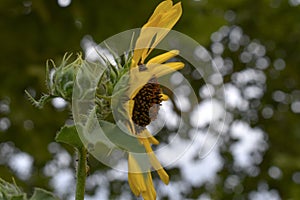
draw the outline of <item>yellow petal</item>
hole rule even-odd
[[[153,58],[148,61],[147,64],[161,64],[178,55],[179,53],[179,51],[177,50],[171,50],[171,51],[164,53]]]
[[[153,43],[149,46],[149,50],[144,50],[141,55],[141,60],[143,63],[146,58],[152,51],[157,45],[166,35],[173,27],[177,22],[182,14],[181,2],[180,4],[180,2],[175,5],[169,10],[167,12],[161,13],[153,17],[152,20],[147,23],[143,26],[141,35],[148,31],[150,34],[148,32],[149,41],[152,42],[153,40]],[[156,27],[160,28],[154,31],[146,27]],[[150,37],[149,35],[153,34]]]
[[[150,162],[153,168],[157,171],[160,178],[165,184],[168,184],[169,182],[169,177],[167,173],[165,171],[161,165],[152,149],[150,144],[148,140],[144,138],[143,137],[142,141],[150,160]]]
[[[147,190],[143,192],[142,193],[143,199],[146,200],[156,200],[156,191],[155,191],[152,179],[151,173],[149,171],[147,174],[146,180]]]
[[[167,11],[171,8],[173,4],[171,0],[167,0],[162,2],[161,2],[156,8],[153,13],[151,17],[150,17],[148,21],[154,20],[153,19],[154,17],[162,13]]]
[[[130,78],[129,82],[130,86],[128,92],[129,96],[131,99],[135,97],[139,90],[153,77],[153,73],[152,73],[148,70],[143,71],[139,71],[139,69],[138,68],[134,68],[130,70]]]
[[[153,137],[153,135],[146,129],[144,129],[140,134],[141,137],[144,138],[148,139],[148,141],[152,144],[158,145],[159,143],[159,141]]]
[[[132,117],[132,115],[134,105],[134,101],[130,99],[128,102],[128,116],[127,116],[130,121]]]
[[[137,65],[140,60],[142,53],[148,49],[151,41],[153,38],[155,34],[155,32],[151,33],[149,31],[145,33],[144,31],[144,34],[141,30],[140,36],[137,41],[136,44],[135,48],[136,50],[134,51],[133,60],[135,60]],[[144,27],[150,22],[152,22],[153,25],[153,21],[160,19],[158,18],[161,18],[162,13],[166,12],[171,9],[173,4],[171,0],[167,0],[162,2],[158,5],[146,24],[142,27]],[[146,41],[144,40],[146,37]],[[134,66],[133,63],[132,66]]]
[[[138,64],[143,64],[146,58],[157,45],[166,35],[173,27],[179,19],[182,14],[181,2],[176,4],[177,5],[172,6],[172,1],[168,0],[158,5],[156,9],[148,21],[141,30],[140,36],[137,40],[134,53],[132,59]],[[135,67],[137,65],[132,64],[131,67]],[[158,27],[156,28],[147,28],[149,27]]]
[[[167,95],[163,94],[162,95],[162,99],[163,101],[167,101],[169,98]]]
[[[157,77],[163,76],[170,73],[174,72],[183,68],[184,67],[184,63],[180,62],[168,62],[170,63],[160,64],[153,64],[147,65],[147,67],[151,73],[155,75]]]
[[[164,183],[164,184],[168,185],[169,181],[169,176],[163,168],[159,169],[158,168],[157,172],[160,178]]]
[[[131,189],[136,196],[139,196],[141,192],[145,191],[147,189],[144,178],[143,173],[141,173],[140,166],[139,168],[138,164],[131,154],[129,152],[128,161],[128,182]]]
[[[138,57],[138,53],[135,51],[138,51],[138,49],[135,49],[134,52],[133,58],[132,58],[131,62],[130,69],[132,69],[138,66],[138,63],[134,60],[138,58],[133,59],[135,58],[134,57]]]
[[[135,196],[139,196],[141,193],[141,191],[138,185],[137,186],[136,177],[135,179],[136,174],[132,173],[128,173],[128,182],[131,190],[134,194]]]
[[[172,1],[164,1],[166,2],[162,2],[157,8],[162,4],[164,4],[165,7],[161,6],[161,10],[160,8],[157,12],[156,9],[148,21],[143,27],[143,28],[148,27],[158,27],[168,29],[172,29],[173,27],[179,19],[181,17],[182,13],[181,3],[180,2],[172,6]]]
[[[139,64],[143,64],[146,58],[151,52],[154,47],[161,41],[170,30],[171,29],[167,29],[158,27],[154,27],[158,22],[153,21],[154,25],[150,24],[151,27],[143,27],[141,30],[140,35],[137,40],[135,47],[134,53],[132,58],[135,62]],[[157,17],[157,21],[161,20]]]
[[[180,17],[181,17],[182,13],[181,3],[180,2],[176,4],[175,4],[171,9],[166,12],[162,14],[161,20],[159,20],[155,27],[159,27],[168,29],[172,29],[175,24],[176,24]]]

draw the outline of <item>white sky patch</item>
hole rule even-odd
[[[30,178],[32,169],[33,161],[34,161],[33,157],[26,153],[22,152],[18,153],[17,153],[11,156],[8,162],[9,167],[14,171],[15,171],[17,176],[21,179],[24,180],[28,180],[26,179]]]
[[[180,95],[189,96],[191,93],[192,88],[188,85],[184,84],[182,85],[178,86],[180,87],[175,88],[173,92],[177,95]]]
[[[178,72],[174,72],[171,77],[170,80],[173,85],[177,85],[181,84],[184,79],[183,75],[182,74]]]
[[[45,175],[48,176],[53,176],[60,170],[69,166],[72,161],[72,159],[70,155],[67,151],[63,149],[59,146],[56,146],[54,142],[47,147],[52,151],[49,152],[54,153],[55,153],[54,159],[48,162],[45,166],[43,170]]]
[[[264,84],[266,80],[266,76],[265,75],[261,70],[249,69],[245,69],[245,70],[238,72],[234,73],[232,76],[233,81],[238,85],[244,85],[248,83],[249,82],[261,83]]]
[[[167,195],[170,199],[175,200],[179,200],[183,199],[182,194],[185,193],[186,193],[191,189],[190,184],[181,181],[179,182],[172,182],[172,181],[167,185],[166,185],[161,182],[158,183],[158,192],[162,194],[163,195]]]
[[[247,47],[247,51],[257,56],[257,57],[261,57],[265,55],[266,51],[265,47],[262,45],[256,42],[251,42]]]
[[[59,167],[63,168],[64,167],[68,167],[70,164],[72,160],[71,156],[70,155],[67,151],[63,150],[60,153],[56,154],[55,158],[57,162]]]
[[[289,0],[289,4],[292,6],[299,6],[300,4],[300,0]]]
[[[243,99],[241,95],[240,90],[235,86],[231,84],[226,84],[225,87],[225,97],[226,105],[233,107],[233,108],[237,106],[242,104],[243,100]]]
[[[168,101],[164,101],[163,100],[161,109],[162,109],[159,113],[159,117],[162,116],[162,117],[165,121],[166,127],[170,129],[173,129],[179,127],[180,121],[180,117],[175,113],[173,109],[173,105],[171,101],[169,99]],[[170,117],[171,116],[173,117]]]
[[[104,173],[103,173],[99,171],[87,177],[86,186],[89,189],[93,189],[91,188],[97,187],[97,188],[94,195],[92,196],[87,195],[85,196],[85,200],[92,200],[105,199],[109,199],[109,181],[108,177],[110,176],[109,172],[116,172],[118,171],[113,169],[108,171],[108,174]],[[117,180],[124,180],[121,178]],[[73,196],[73,199],[70,198],[70,200],[73,200],[74,198]],[[127,174],[126,175],[127,177]]]
[[[261,87],[255,86],[250,86],[246,87],[243,91],[244,95],[247,99],[257,99],[262,97],[264,93],[263,94],[263,89]]]
[[[107,61],[111,63],[113,65],[117,65],[117,64],[113,56],[109,51],[108,49],[104,49],[99,46],[94,42],[92,37],[87,35],[87,36],[84,37],[81,42],[81,45],[85,52],[86,56],[85,60],[86,59],[92,61],[101,61],[104,65],[106,60]],[[105,61],[103,60],[104,58],[105,60]]]
[[[110,190],[108,188],[104,187],[98,187],[96,190],[94,195],[93,196],[85,195],[85,198],[83,199],[88,200],[102,200],[109,199],[109,194]],[[69,199],[72,200],[76,198],[74,198]]]
[[[268,184],[264,183],[260,183],[262,184],[259,184],[258,189],[259,190],[250,192],[249,197],[250,200],[281,200],[281,199],[277,190],[273,189],[269,189],[269,188]]]
[[[195,48],[194,52],[194,56],[196,60],[200,60],[206,62],[210,61],[211,57],[210,53],[203,47],[201,46],[197,46],[199,47]]]
[[[243,98],[240,91],[237,87],[232,84],[226,84],[225,87],[225,94],[224,94],[226,106],[228,106],[232,108],[239,108],[240,110],[244,110],[248,109],[248,102],[245,100]]]
[[[211,75],[211,77],[210,75],[208,79],[210,83],[212,83],[214,85],[219,85],[223,83],[223,79],[222,75],[218,73],[215,73]]]
[[[191,103],[189,97],[192,91],[191,86],[186,84],[183,84],[174,89],[174,93],[176,98],[175,99],[176,106],[183,112],[188,112],[191,108]]]
[[[189,99],[188,96],[187,96],[180,94],[176,96],[175,102],[177,106],[180,110],[180,111],[185,112],[189,111],[191,108],[191,104]]]
[[[221,169],[222,165],[222,160],[218,150],[217,141],[217,137],[210,135],[206,135],[200,132],[194,130],[190,132],[191,140],[183,139],[177,135],[173,134],[170,138],[169,144],[155,152],[162,163],[164,167],[166,165],[178,166],[181,170],[182,176],[185,181],[190,183],[195,186],[199,186],[206,182],[213,182],[216,176],[216,173]]]
[[[127,159],[121,159],[123,160],[119,160],[116,166],[111,170],[107,171],[107,177],[110,181],[117,180],[121,180],[126,181],[128,178],[127,174],[128,168],[128,163]],[[122,171],[118,170],[116,169],[122,169]]]
[[[217,173],[222,167],[222,159],[219,153],[219,149],[217,145],[217,140],[218,138],[209,133],[204,134],[196,130],[190,132],[191,137],[194,138],[193,143],[184,156],[186,157],[186,162],[180,164],[182,171],[184,179],[185,179],[193,185],[196,186],[204,184],[206,182],[214,182]]]
[[[191,125],[196,128],[198,127],[199,128],[209,125],[215,121],[216,121],[223,118],[225,114],[225,111],[223,106],[220,102],[215,99],[208,99],[210,100],[206,100],[202,101],[198,106],[197,104],[196,108],[192,111],[191,116]]]
[[[215,94],[215,90],[214,88],[211,84],[207,84],[205,85],[199,89],[199,94],[202,99],[209,98],[213,98],[211,97]]]
[[[232,124],[230,132],[232,138],[239,140],[235,143],[231,145],[230,149],[234,157],[235,163],[235,165],[245,168],[252,166],[253,164],[257,164],[261,162],[262,158],[263,157],[259,154],[254,154],[255,158],[250,155],[256,152],[261,152],[266,150],[267,146],[264,140],[264,135],[262,131],[260,129],[256,128],[254,129],[250,127],[247,123],[241,121],[237,121]]]
[[[173,165],[178,165],[178,162],[184,162],[182,161],[186,158],[182,156],[185,155],[187,150],[190,146],[192,141],[191,141],[187,139],[183,139],[177,134],[170,134],[168,144],[164,144],[162,143],[159,149],[155,151],[156,154],[159,160],[162,162],[163,166]]]
[[[55,192],[56,193],[60,196],[62,196],[66,194],[73,193],[75,190],[74,185],[75,187],[74,171],[73,171],[70,169],[62,169],[56,173],[52,178],[50,181],[50,185],[54,188]]]
[[[159,110],[159,112],[156,119],[150,123],[147,127],[147,128],[151,134],[155,136],[157,134],[161,131],[162,128],[164,128],[167,119],[166,118],[167,114],[164,112],[169,112],[167,111],[166,111],[164,107],[161,106]],[[159,114],[162,113],[164,114]]]

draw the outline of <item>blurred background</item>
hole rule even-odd
[[[300,108],[300,55],[300,0],[269,0],[253,1],[249,0],[231,1],[203,0],[182,0],[183,14],[174,29],[193,38],[207,49],[221,74],[212,78],[210,82],[204,82],[190,66],[180,71],[192,86],[200,102],[191,114],[191,129],[187,137],[206,131],[209,123],[212,127],[222,127],[217,134],[210,134],[206,141],[209,145],[207,156],[199,156],[201,140],[194,142],[191,150],[175,163],[167,168],[171,178],[170,184],[165,186],[154,176],[159,199],[300,199],[300,128],[299,124]],[[55,99],[42,110],[33,107],[24,94],[25,88],[38,98],[47,90],[45,84],[45,62],[50,58],[59,64],[65,52],[77,52],[86,50],[86,41],[100,43],[108,37],[128,29],[141,27],[147,20],[160,0],[123,1],[43,0],[0,0],[0,35],[1,41],[0,58],[0,177],[9,182],[14,178],[23,191],[31,195],[34,187],[40,187],[54,192],[62,199],[73,199],[75,186],[74,167],[76,157],[71,147],[53,142],[59,128],[70,120],[71,112],[61,99]],[[91,155],[89,163],[91,169],[87,182],[87,199],[134,199],[127,182],[127,174],[111,169],[97,161]],[[163,143],[167,143],[178,128],[175,123],[166,119],[166,125],[163,136],[158,136]],[[179,139],[169,149],[170,154],[179,150],[186,138]],[[164,105],[168,111],[181,109],[176,103],[169,102]],[[217,87],[223,80],[225,92],[219,95]],[[203,51],[199,48],[192,52],[196,56],[203,56]],[[180,87],[180,79],[174,75],[175,83]],[[210,107],[217,108],[218,113],[210,113]],[[168,118],[177,118],[177,114],[173,111],[173,116]],[[205,116],[215,116],[208,120]],[[200,123],[192,123],[196,118]],[[163,160],[167,155],[159,155]]]

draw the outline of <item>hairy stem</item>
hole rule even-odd
[[[76,187],[76,200],[84,200],[85,186],[86,177],[87,173],[86,171],[87,167],[87,151],[84,147],[80,147],[82,148],[78,149],[78,158],[77,167],[76,182],[77,180]]]

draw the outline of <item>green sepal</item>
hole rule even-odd
[[[41,109],[42,108],[43,108],[45,104],[51,100],[57,96],[47,95],[49,94],[43,94],[41,98],[39,100],[35,100],[33,96],[26,90],[25,89],[25,93],[28,99],[32,104],[34,106]]]
[[[78,149],[82,148],[84,146],[80,138],[76,129],[75,125],[71,126],[65,125],[60,129],[55,138],[56,142],[60,142],[68,144]]]
[[[0,178],[0,199],[15,200],[26,200],[27,198],[26,193],[23,193],[19,187],[18,187],[14,181],[14,178],[13,181],[14,182],[13,184],[8,182]]]
[[[143,145],[141,145],[137,138],[132,135],[129,134],[131,133],[126,133],[122,130],[120,129],[118,125],[106,121],[100,120],[99,121],[100,127],[101,127],[103,131],[106,136],[110,141],[111,142],[118,147],[129,152],[140,153],[146,153]],[[124,130],[126,129],[124,126]]]
[[[35,188],[34,191],[33,195],[32,196],[29,200],[59,200],[59,198],[57,197],[52,193],[43,189],[39,188]]]
[[[16,184],[13,179],[13,183],[11,183],[7,182],[0,178],[0,199],[3,200],[28,200],[26,193],[22,192],[21,190]],[[52,193],[43,189],[39,188],[35,188],[33,194],[29,200],[59,200],[59,198],[57,197]]]

